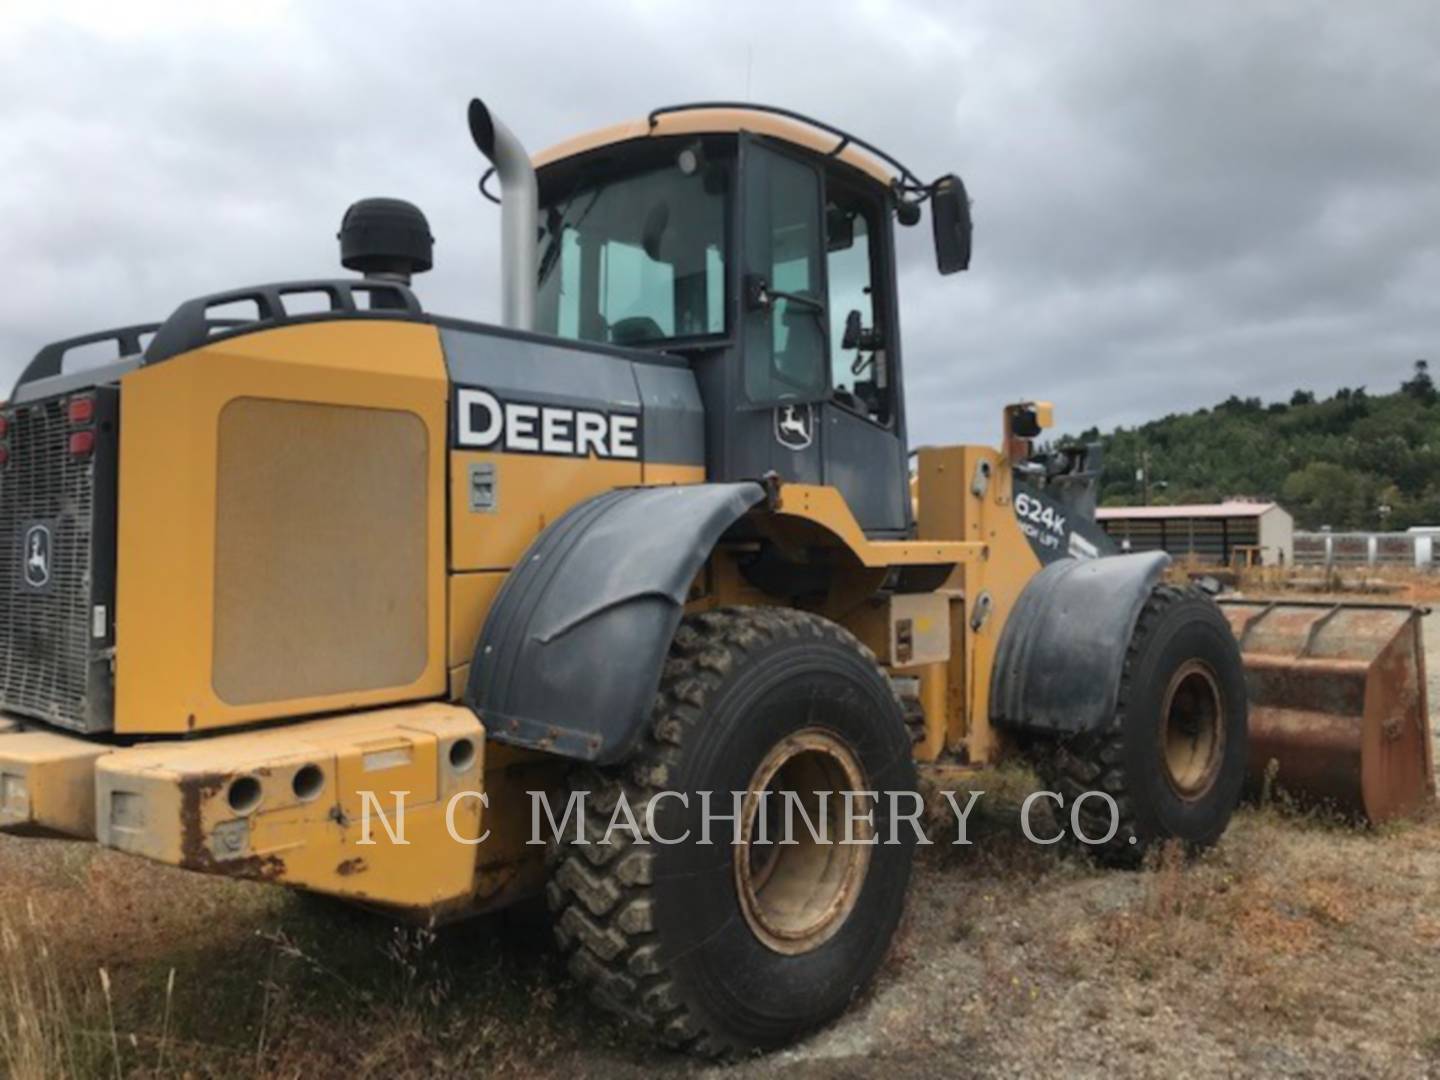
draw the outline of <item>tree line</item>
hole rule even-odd
[[[1401,529],[1420,524],[1440,525],[1440,395],[1423,359],[1396,392],[1375,396],[1364,386],[1342,388],[1328,399],[1298,388],[1287,402],[1263,403],[1259,398],[1234,396],[1214,406],[1104,433],[1093,427],[1072,441],[1101,443],[1106,454],[1100,494],[1102,505],[1214,503],[1235,496],[1279,501],[1293,514],[1298,528]]]

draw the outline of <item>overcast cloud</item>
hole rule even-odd
[[[903,322],[913,442],[994,441],[1000,404],[1023,395],[1054,399],[1062,430],[1133,423],[1229,396],[1287,397],[1293,387],[1393,389],[1415,358],[1440,355],[1440,6],[1423,0],[1360,5],[1085,3],[808,4],[256,2],[222,5],[134,1],[37,5],[0,15],[0,216],[0,387],[43,342],[121,323],[161,318],[187,297],[242,284],[338,273],[336,230],[343,208],[359,196],[396,195],[419,203],[437,235],[436,270],[418,283],[427,309],[488,320],[498,313],[498,213],[473,190],[482,163],[466,136],[464,105],[478,94],[534,149],[670,102],[746,97],[810,112],[885,146],[923,176],[960,171],[975,201],[977,251],[971,273],[941,280],[934,272],[926,226],[903,234]]]

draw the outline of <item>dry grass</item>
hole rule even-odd
[[[998,831],[977,838],[976,846],[927,849],[911,912],[903,967],[890,971],[865,1008],[799,1051],[749,1069],[759,1075],[779,1063],[788,1069],[844,1057],[849,1075],[972,1073],[991,1075],[1169,1076],[1302,1075],[1413,1076],[1440,1069],[1440,917],[1433,908],[1440,876],[1440,819],[1369,830],[1326,815],[1275,806],[1243,809],[1218,849],[1193,861],[1174,850],[1162,852],[1140,873],[1105,872]],[[984,820],[1004,821],[1004,805]]]
[[[1323,567],[1259,567],[1246,569],[1240,573],[1237,587],[1248,593],[1291,595],[1322,595],[1332,600],[1347,595],[1367,599],[1429,605],[1440,601],[1440,573],[1399,566],[1378,565],[1374,567],[1360,566],[1343,566],[1327,570]],[[1203,567],[1194,567],[1196,572],[1204,573]]]
[[[746,1065],[740,1074],[867,1075],[1070,1072],[1079,1075],[1213,1075],[1298,1072],[1404,1076],[1440,1069],[1440,911],[1440,820],[1373,831],[1279,808],[1243,811],[1218,850],[1196,861],[1165,851],[1140,873],[1112,873],[1024,842],[1013,822],[1028,777],[1004,770],[980,778],[989,800],[972,822],[970,847],[952,846],[945,828],[922,856],[910,912],[880,983],[840,1023],[797,1050]],[[82,845],[0,838],[0,1063],[10,1077],[414,1077],[444,1075],[635,1075],[688,1071],[692,1063],[654,1051],[585,1005],[557,968],[542,918],[528,911],[439,932],[405,930],[259,886],[189,876]]]
[[[527,910],[438,932],[394,926],[380,919],[271,888],[192,876],[82,845],[0,837],[0,981],[0,1063],[6,1076],[16,1078],[95,1077],[330,1076],[399,1078],[457,1074],[526,1075],[576,1059],[587,1034],[556,1019],[561,1001],[572,1014],[589,1017],[556,970],[544,923]],[[602,1047],[616,1041],[602,1023]]]
[[[0,916],[0,1041],[0,1058],[11,1080],[39,1080],[78,1073],[80,1056],[76,1043],[83,1023],[71,1006],[49,947],[37,927],[33,907],[27,907],[22,921]]]

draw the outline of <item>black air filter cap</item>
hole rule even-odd
[[[365,274],[394,274],[409,275],[429,271],[433,264],[433,239],[426,217],[420,209],[408,201],[391,198],[366,198],[352,204],[344,214],[338,235],[341,247],[341,262],[345,268]]]

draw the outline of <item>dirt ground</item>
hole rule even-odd
[[[1217,849],[1196,862],[1167,858],[1141,873],[1109,872],[1024,842],[1007,811],[1023,778],[997,773],[984,778],[998,796],[970,846],[924,849],[904,927],[878,984],[839,1022],[789,1051],[709,1074],[751,1077],[1035,1076],[1440,1076],[1440,815],[1374,832],[1271,807],[1243,809]],[[401,929],[273,889],[188,875],[83,845],[0,837],[0,1057],[9,1076],[284,1076],[410,1077],[448,1075],[635,1076],[696,1071],[697,1063],[655,1050],[589,1007],[558,971],[542,918],[527,910],[435,933]],[[1429,620],[1431,701],[1440,702],[1440,622]]]

